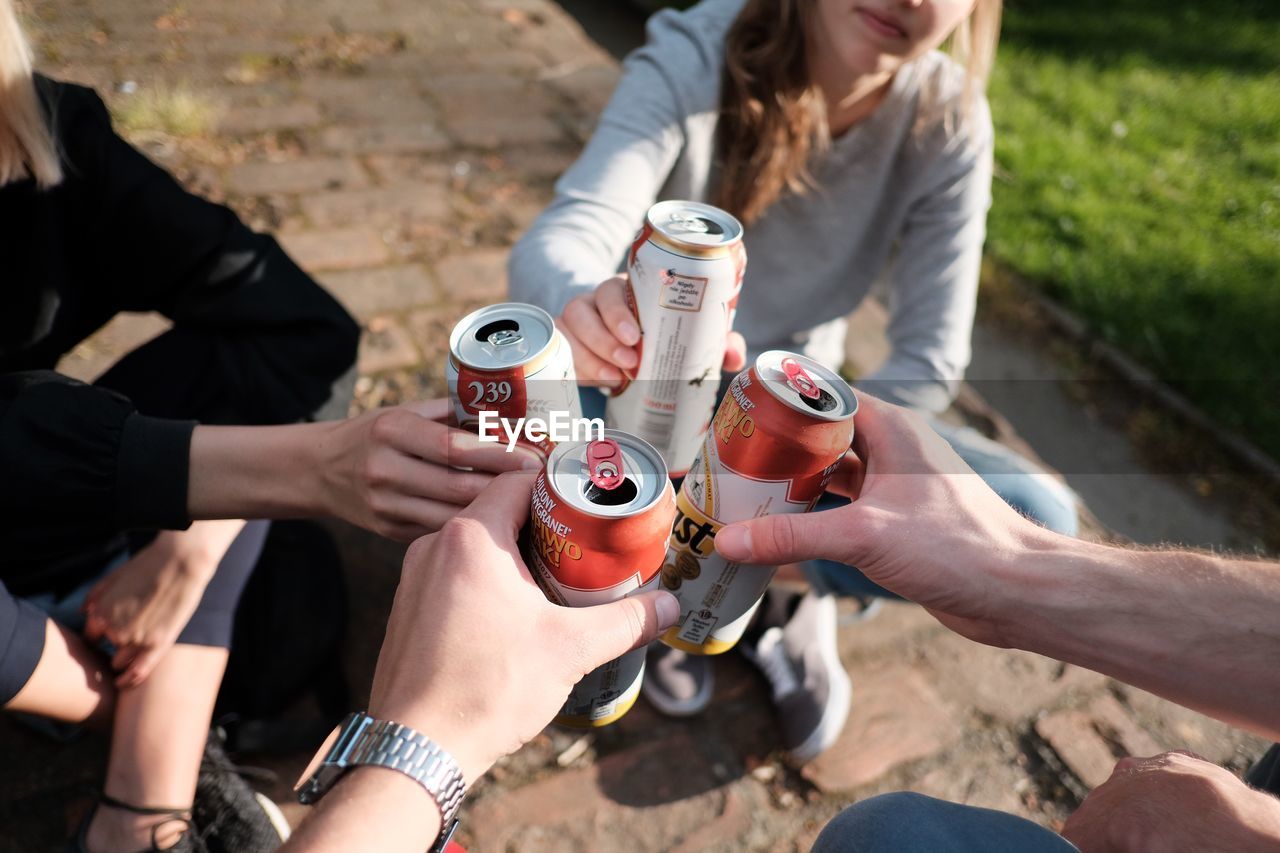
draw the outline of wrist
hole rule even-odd
[[[466,713],[422,706],[414,703],[379,702],[376,697],[370,700],[368,714],[375,719],[399,723],[422,733],[450,755],[459,766],[468,788],[487,771],[492,761],[485,758],[489,751],[484,744],[493,740],[493,733],[481,724],[473,724]]]

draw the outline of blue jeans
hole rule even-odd
[[[933,418],[931,425],[974,472],[1014,509],[1047,528],[1074,537],[1078,531],[1076,496],[1073,491],[1012,450],[987,438],[971,428],[955,426]],[[840,595],[900,598],[877,584],[856,569],[831,560],[815,560],[805,564],[804,569],[811,583],[817,588]],[[584,417],[603,417],[606,398],[596,388],[582,388],[580,394]],[[849,504],[848,499],[828,493],[820,499],[816,511],[828,510]],[[721,394],[728,387],[722,381]]]
[[[812,853],[950,853],[1079,853],[1078,848],[1055,833],[1021,817],[997,811],[952,803],[914,793],[898,792],[873,797],[846,808],[825,827],[812,848]]]

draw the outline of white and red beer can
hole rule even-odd
[[[742,225],[732,215],[710,205],[685,201],[663,201],[651,207],[629,253],[627,299],[641,331],[639,366],[612,393],[606,408],[606,425],[635,434],[654,445],[667,461],[674,477],[682,475],[695,456],[710,417],[719,385],[726,337],[731,330],[746,264]]]
[[[455,425],[478,432],[482,412],[493,412],[514,429],[519,419],[537,418],[547,424],[561,420],[568,425],[582,418],[571,349],[546,312],[535,306],[518,303],[505,303],[479,309],[457,322],[450,336],[450,355],[446,371]],[[546,456],[553,446],[549,439],[533,444],[522,436],[520,443]]]
[[[634,593],[658,588],[658,580],[675,512],[673,489],[662,457],[649,443],[619,431],[605,430],[603,439],[589,442],[561,442],[552,452],[535,484],[523,549],[532,576],[550,600],[563,606],[580,607],[610,602]],[[623,716],[637,700],[643,675],[646,652],[642,647],[591,671],[576,685],[555,720],[560,724],[582,728],[606,726]]]
[[[664,643],[695,654],[718,654],[728,650],[741,638],[777,567],[740,564],[722,558],[713,547],[716,534],[724,525],[766,515],[811,512],[852,443],[857,400],[847,383],[836,373],[807,358],[783,351],[767,351],[732,381],[677,498],[677,515],[662,572],[661,583],[681,601],[681,621],[662,636]]]

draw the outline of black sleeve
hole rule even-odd
[[[142,413],[165,417],[188,417],[209,423],[269,424],[303,420],[328,400],[334,383],[354,365],[359,328],[345,310],[289,258],[273,238],[248,230],[229,209],[185,192],[173,178],[113,133],[102,101],[95,97],[83,123],[94,127],[94,145],[84,148],[86,177],[95,182],[94,197],[101,201],[90,242],[101,261],[101,283],[111,288],[119,310],[158,310],[174,321],[174,328],[122,359],[98,384],[125,393]]]
[[[163,419],[140,414],[127,398],[103,388],[87,385],[50,371],[28,371],[0,375],[0,470],[5,471],[5,488],[0,489],[1,526],[24,530],[27,535],[52,534],[60,527],[69,535],[88,526],[108,530],[182,528],[188,525],[187,502],[190,441],[195,422]]]

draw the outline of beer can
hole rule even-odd
[[[606,407],[605,425],[633,433],[654,445],[663,454],[674,476],[681,476],[694,458],[712,412],[719,384],[726,336],[731,330],[746,264],[742,225],[732,215],[709,205],[684,201],[663,201],[651,207],[629,253],[626,297],[641,333],[639,366],[613,391]]]
[[[480,309],[459,320],[450,334],[450,355],[446,370],[455,426],[480,431],[483,411],[493,413],[497,418],[484,417],[490,434],[505,442],[512,435],[519,435],[518,442],[546,456],[553,445],[553,425],[561,425],[560,434],[569,435],[582,418],[571,349],[546,312],[534,305],[506,303]],[[536,420],[545,426],[546,440],[529,441],[523,428]]]
[[[775,350],[760,354],[755,363],[734,378],[717,411],[696,461],[684,480],[677,501],[677,514],[661,576],[662,585],[676,595],[681,605],[681,621],[663,634],[662,641],[675,648],[698,654],[720,654],[739,641],[777,568],[728,562],[715,551],[714,540],[722,525],[772,514],[811,512],[852,442],[857,398],[838,374],[803,356]]]
[[[582,607],[613,601],[634,593],[658,588],[658,579],[675,512],[673,490],[664,461],[655,448],[638,438],[618,431],[603,430],[603,438],[588,442],[562,442],[552,451],[534,486],[529,523],[523,543],[526,564],[548,599],[563,606]],[[582,728],[606,726],[623,716],[637,699],[644,671],[645,649],[634,650],[592,671],[576,685],[555,720],[561,724]]]

